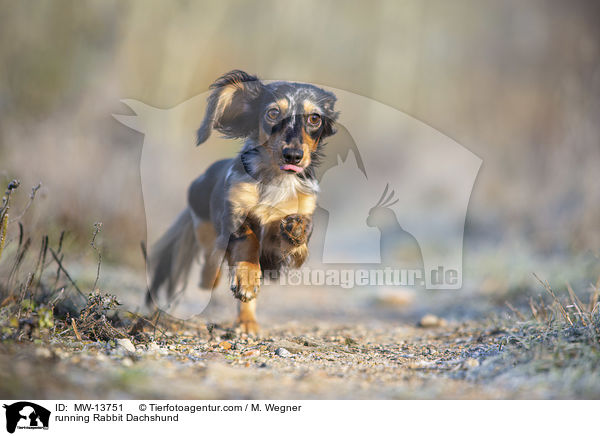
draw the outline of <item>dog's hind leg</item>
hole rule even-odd
[[[212,223],[200,220],[196,220],[195,225],[195,235],[202,252],[203,260],[203,264],[201,273],[199,286],[204,289],[211,290],[215,288],[218,284],[220,276],[221,265],[223,258],[215,250],[216,233]]]
[[[202,269],[200,286],[204,289],[212,290],[217,287],[220,280],[221,272],[221,266],[223,258],[222,252],[215,251],[213,246],[212,251],[207,251],[204,255],[204,264]]]

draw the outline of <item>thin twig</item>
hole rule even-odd
[[[570,318],[567,311],[566,310],[560,302],[551,288],[548,282],[547,281],[543,281],[534,273],[533,272],[534,277],[539,281],[546,290],[552,297],[556,306],[557,306],[563,317],[572,327],[573,323]]]
[[[98,256],[97,268],[97,272],[95,280],[91,291],[95,290],[99,279],[102,257],[101,252],[95,244],[96,238],[99,233],[102,226],[102,222],[96,222],[94,225],[94,231],[90,245],[96,252]]]
[[[32,205],[35,198],[37,191],[42,187],[41,182],[33,187],[32,188],[28,202],[25,207],[18,216],[14,217],[13,219],[8,222],[12,223],[20,220],[31,206]]]
[[[65,231],[63,230],[60,235],[59,239],[58,250],[57,248],[57,253],[61,253],[64,239],[65,233]]]
[[[39,270],[38,281],[37,279],[36,289],[40,287],[42,277],[45,267],[44,269],[48,248],[48,243],[49,239],[46,234],[42,239],[42,243],[38,257],[38,258],[34,272],[35,274]]]
[[[59,281],[60,279],[61,269],[60,265],[57,265],[57,268],[56,275],[54,283],[52,287],[54,289],[56,289]],[[60,260],[62,263],[62,260],[64,257],[65,256],[61,254],[60,256]],[[52,258],[51,262],[53,260]]]
[[[575,307],[582,322],[585,327],[592,323],[591,319],[587,318],[583,313],[579,307],[584,305],[581,302],[575,294],[572,288],[568,282],[566,283],[569,295],[572,303]],[[585,321],[587,320],[588,322]]]
[[[75,335],[80,342],[82,339],[82,338],[78,330],[75,319],[73,318],[71,318],[71,322],[73,330],[75,334]]]
[[[16,256],[15,261],[9,273],[6,287],[9,288],[13,277],[17,275],[19,268],[25,257],[26,253],[30,247],[31,239],[27,238],[26,242],[23,244],[21,249],[21,244]]]
[[[540,322],[540,318],[539,320],[538,315],[539,312],[537,307],[535,303],[534,302],[532,297],[530,297],[529,300],[529,305],[533,316],[537,322]]]
[[[7,231],[8,223],[8,214],[3,214],[0,218],[0,258],[5,244]]]
[[[160,322],[160,317],[162,312],[163,311],[157,310],[156,318],[154,322],[154,328],[155,326],[153,333],[153,337],[156,337],[156,331],[158,324],[159,320]]]
[[[507,301],[505,303],[515,314],[521,321],[525,321],[525,317],[514,307]]]
[[[9,201],[10,203],[10,198],[14,190],[15,190],[19,187],[20,183],[17,179],[10,181],[5,192],[5,196],[2,199],[2,203],[0,206],[0,220],[3,220],[7,213],[10,208]]]
[[[85,299],[87,299],[87,298],[80,289],[75,282],[71,277],[68,272],[64,267],[56,252],[51,248],[49,248],[50,251],[59,268],[65,275],[80,295],[81,296]]]
[[[140,319],[146,322],[151,326],[154,328],[153,336],[155,336],[156,329],[157,331],[158,329],[160,333],[164,336],[166,336],[166,334],[157,324],[158,320],[158,318],[156,322],[154,322],[142,316],[137,313],[129,311],[125,311],[136,318],[137,319],[135,320]]]

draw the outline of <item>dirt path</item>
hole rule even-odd
[[[0,394],[5,397],[52,398],[181,398],[219,399],[379,398],[600,398],[599,356],[594,350],[577,351],[583,360],[574,367],[565,364],[556,344],[546,347],[533,340],[543,333],[527,330],[528,323],[518,323],[473,297],[457,298],[457,294],[431,294],[421,295],[326,288],[303,288],[280,290],[266,287],[260,297],[259,317],[263,328],[260,338],[241,337],[231,327],[236,305],[226,289],[217,291],[202,316],[186,322],[165,323],[159,330],[147,329],[131,341],[93,342],[74,338],[46,335],[32,341],[0,343]],[[138,296],[130,293],[122,298],[134,302]],[[433,309],[436,316],[422,317]],[[419,319],[427,325],[419,327]]]
[[[370,328],[362,324],[352,327],[320,323],[307,327],[289,323],[268,328],[259,339],[241,338],[219,327],[214,328],[212,340],[205,327],[180,332],[128,351],[128,342],[113,347],[100,343],[63,342],[59,345],[18,345],[5,347],[3,356],[12,355],[12,362],[2,358],[3,389],[31,397],[68,397],[237,398],[411,398],[502,397],[504,392],[488,392],[475,384],[465,381],[468,371],[479,365],[478,356],[496,353],[498,348],[498,334],[475,327],[433,329],[426,332],[409,326],[383,324]],[[49,369],[53,377],[47,379]]]

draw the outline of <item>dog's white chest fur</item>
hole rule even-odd
[[[298,214],[304,214],[308,215],[312,214],[316,206],[316,193],[319,185],[315,182],[306,182],[293,175],[283,177],[275,183],[263,186],[259,189],[258,204],[254,213],[263,223],[279,220],[287,215]]]
[[[318,184],[315,182],[304,182],[294,175],[285,175],[275,182],[273,183],[261,186],[259,190],[259,204],[272,207],[277,207],[280,203],[287,202],[296,199],[302,195],[315,195],[318,190]]]
[[[318,189],[317,181],[302,180],[292,175],[287,175],[267,184],[259,184],[255,182],[239,182],[233,185],[230,191],[229,199],[233,212],[241,215],[250,214],[256,217],[263,224],[278,220],[288,215],[297,214],[311,215],[316,207],[316,193]]]

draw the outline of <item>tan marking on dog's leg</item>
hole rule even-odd
[[[228,258],[231,271],[231,282],[230,287],[234,294],[234,296],[243,302],[249,301],[255,298],[259,290],[260,286],[261,269],[259,264],[260,252],[260,245],[257,237],[252,230],[246,229],[244,234],[239,238],[231,242],[228,251]]]
[[[256,320],[256,299],[246,302],[239,302],[238,307],[238,316],[236,322],[236,324],[243,333],[255,335],[259,332],[259,326]]]

